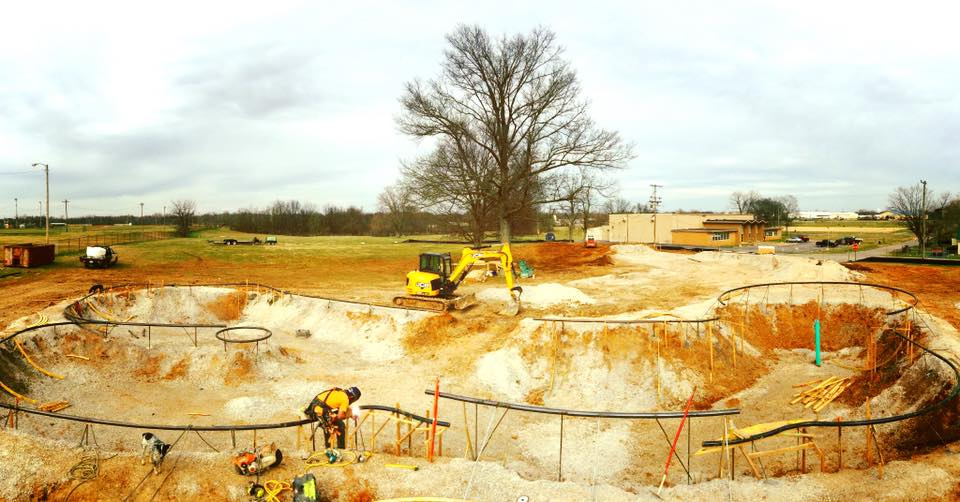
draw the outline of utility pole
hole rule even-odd
[[[140,223],[142,226],[143,222],[143,209],[144,203],[141,202],[139,203],[140,207]]]
[[[926,206],[926,187],[927,183],[926,180],[921,180],[922,188],[921,228],[920,245],[920,253],[921,259],[925,259],[926,222],[927,217]]]
[[[34,163],[33,167],[43,166],[45,175],[46,208],[45,239],[45,243],[49,243],[49,176],[49,165],[42,163]]]
[[[19,228],[18,219],[18,198],[14,198],[15,202],[15,228]]]
[[[653,225],[653,239],[654,247],[656,247],[657,237],[657,218],[658,208],[662,200],[657,194],[657,189],[664,187],[661,185],[651,184],[652,190],[653,188],[652,194],[649,200],[649,204],[654,214],[652,215]]]
[[[64,199],[62,202],[64,203],[64,222],[67,230],[69,230],[68,215],[68,208],[67,204],[69,203],[69,200]]]
[[[162,211],[162,216],[161,225],[165,225],[165,206],[164,204]]]

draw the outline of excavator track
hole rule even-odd
[[[407,296],[399,296],[392,299],[395,305],[407,308],[437,312],[443,312],[451,310],[461,310],[469,307],[475,304],[476,300],[474,294],[470,294],[450,298]]]

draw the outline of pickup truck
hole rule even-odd
[[[85,268],[107,268],[117,263],[118,259],[118,254],[113,251],[109,246],[88,246],[84,255],[79,258]]]

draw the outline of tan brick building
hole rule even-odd
[[[676,244],[700,246],[736,246],[742,244],[763,242],[769,240],[777,240],[781,238],[780,227],[766,227],[766,221],[756,219],[750,214],[722,213],[636,213],[632,214],[610,214],[608,225],[589,229],[587,235],[599,240],[621,243],[647,243]]]

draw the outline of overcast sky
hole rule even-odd
[[[7,2],[0,23],[0,217],[13,215],[16,196],[22,214],[36,214],[43,195],[42,175],[30,165],[38,161],[51,165],[51,216],[63,216],[63,199],[70,199],[70,214],[138,214],[140,201],[149,215],[176,199],[195,199],[203,212],[265,206],[277,199],[297,199],[318,205],[355,205],[374,210],[377,193],[397,178],[398,163],[427,148],[398,133],[395,123],[404,81],[437,77],[446,35],[459,23],[479,24],[495,35],[526,32],[540,25],[553,30],[578,74],[595,122],[635,144],[636,157],[625,170],[612,174],[620,183],[621,196],[635,202],[647,200],[651,183],[662,184],[663,209],[726,210],[732,190],[755,190],[769,196],[794,194],[803,210],[849,210],[884,207],[892,189],[926,179],[933,190],[960,192],[960,45],[957,3],[890,2],[890,8],[871,2],[608,2],[272,2]]]

